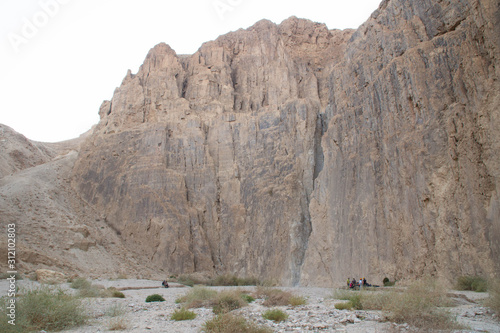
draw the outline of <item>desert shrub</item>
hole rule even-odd
[[[390,281],[390,279],[386,277],[383,280],[383,285],[386,287],[390,287],[395,285],[396,283],[396,281]]]
[[[455,287],[458,290],[469,290],[479,292],[486,292],[488,288],[488,284],[486,279],[482,277],[478,276],[460,276],[457,280]]]
[[[224,274],[226,275],[220,275],[209,281],[210,286],[238,286],[238,278],[234,275]]]
[[[116,317],[123,316],[125,313],[126,315],[126,308],[121,304],[113,304],[105,310],[105,316],[112,317]]]
[[[18,296],[16,304],[16,327],[7,323],[7,299],[3,298],[1,302],[1,312],[4,319],[0,320],[0,331],[5,333],[16,332],[25,332],[46,330],[47,331],[59,331],[83,325],[87,321],[86,311],[80,299],[60,289],[56,289],[49,286],[43,286],[35,289],[21,290]]]
[[[273,331],[268,328],[250,323],[243,317],[234,315],[229,313],[219,315],[208,321],[203,324],[203,331],[207,333],[270,333]]]
[[[200,279],[200,278],[193,275],[182,275],[178,277],[177,280],[178,283],[193,287],[195,285],[202,284],[200,285],[205,285],[209,284],[209,281],[207,280]]]
[[[255,298],[250,295],[243,293],[242,295],[241,293],[241,298],[248,303],[251,303],[255,301]]]
[[[343,310],[341,309],[374,310],[383,310],[392,294],[388,292],[376,292],[375,289],[370,291],[369,290],[357,291],[337,289],[332,293],[332,298],[340,300],[345,300],[349,302],[343,303],[339,303],[335,305],[337,309]]]
[[[107,324],[107,329],[110,331],[118,331],[127,330],[128,328],[128,322],[126,319],[117,317],[113,317],[113,318],[108,319]]]
[[[349,300],[352,293],[354,293],[354,291],[348,290],[338,289],[334,289],[332,295],[330,296],[334,299],[343,300]]]
[[[125,315],[127,311],[125,307],[121,304],[113,304],[105,310],[105,316],[110,317],[107,321],[107,327],[109,331],[117,331],[124,330],[128,329],[129,323],[123,316]]]
[[[80,297],[89,298],[93,298],[104,297],[102,298],[110,297],[111,293],[107,293],[109,292],[103,287],[98,285],[93,285],[92,283],[89,287],[86,286],[79,289],[78,290],[78,296]]]
[[[262,314],[263,318],[277,322],[285,321],[288,317],[288,316],[286,313],[279,309],[269,309]]]
[[[446,291],[444,287],[433,280],[429,279],[424,280],[418,281],[409,286],[405,292],[392,292],[387,299],[387,303],[383,309],[388,312],[388,319],[397,323],[407,323],[412,326],[427,330],[436,329],[448,329],[459,328],[458,323],[452,319],[451,314],[441,307],[450,305],[450,302],[446,295]]]
[[[354,294],[350,297],[349,301],[352,305],[352,308],[356,310],[362,310],[363,308],[362,301],[362,297],[361,293],[352,293]]]
[[[383,310],[389,302],[389,298],[391,297],[391,293],[385,292],[361,292],[360,295],[361,299],[360,300],[362,309],[367,310]]]
[[[182,308],[174,311],[171,316],[171,319],[177,321],[192,320],[196,318],[196,313],[195,313],[184,308]]]
[[[234,275],[228,274],[223,274],[225,275],[220,275],[209,281],[208,284],[212,286],[243,286],[258,285],[260,281],[256,278],[250,277],[244,278],[240,278]]]
[[[108,289],[111,293],[111,297],[116,298],[125,298],[125,297],[124,293],[118,290],[114,289]]]
[[[146,302],[164,302],[165,300],[162,295],[157,294],[153,294],[148,296],[147,295]]]
[[[362,298],[363,292],[352,291],[348,290],[335,290],[332,296],[334,299],[345,300],[350,301],[347,303],[343,303],[346,304],[345,306],[350,305],[350,308],[355,308],[353,309],[359,310],[363,309]]]
[[[292,306],[296,306],[305,305],[307,303],[305,298],[300,296],[291,296],[289,300],[289,304]]]
[[[91,282],[84,278],[78,277],[80,278],[77,278],[71,282],[70,287],[74,289],[86,289],[90,288],[92,284]]]
[[[500,316],[500,280],[496,280],[498,281],[492,281],[490,284],[489,288],[489,292],[490,294],[488,299],[487,300],[485,305],[491,308],[497,315],[498,316]]]
[[[344,302],[338,303],[335,304],[334,307],[339,310],[349,310],[353,308],[353,306],[351,302],[349,300],[348,302]]]
[[[85,298],[108,298],[112,297],[119,298],[125,298],[124,294],[113,287],[106,289],[104,286],[100,285],[93,284],[89,281],[84,278],[77,278],[71,282],[70,287],[78,290],[78,296]]]
[[[216,314],[226,313],[242,307],[247,305],[247,303],[242,297],[240,291],[222,291],[217,295],[213,301],[213,312]]]
[[[258,287],[255,294],[259,298],[264,298],[265,300],[263,303],[264,306],[284,306],[291,305],[291,301],[295,296],[290,292],[274,288],[262,287]],[[293,300],[297,302],[297,299]]]
[[[212,290],[205,287],[196,286],[190,290],[187,294],[177,299],[175,303],[184,303],[187,308],[194,308],[206,306],[210,306],[214,298],[216,297],[217,293],[215,290]]]

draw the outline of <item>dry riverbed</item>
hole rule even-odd
[[[167,289],[161,287],[161,281],[127,279],[125,280],[94,280],[93,284],[118,288],[125,294],[125,298],[89,298],[85,300],[91,318],[86,326],[64,331],[68,333],[80,332],[84,333],[109,332],[112,327],[124,326],[123,332],[177,332],[181,333],[200,332],[204,323],[215,316],[210,308],[191,309],[198,315],[194,320],[176,322],[170,319],[172,313],[181,306],[174,301],[189,291],[189,287],[173,284]],[[308,304],[295,307],[287,306],[277,307],[289,314],[288,320],[278,323],[263,319],[262,314],[267,308],[262,305],[263,300],[259,299],[243,308],[233,311],[256,323],[270,327],[276,332],[410,332],[409,325],[385,322],[384,313],[380,311],[336,310],[333,304],[344,301],[332,299],[332,289],[322,288],[298,287],[300,288],[280,288],[306,298]],[[463,292],[454,291],[449,292],[458,305],[450,309],[460,323],[469,328],[460,332],[500,332],[500,325],[498,319],[489,309],[481,305],[481,301],[488,297],[488,293]],[[145,303],[146,296],[158,293],[165,298],[165,302]],[[18,281],[20,287],[36,284],[30,281]],[[3,295],[8,288],[3,280],[0,284],[0,290]],[[217,290],[230,289],[237,287],[209,287]],[[240,287],[252,293],[255,287]],[[71,290],[68,284],[63,284],[62,287]]]

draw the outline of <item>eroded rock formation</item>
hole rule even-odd
[[[254,275],[288,284],[328,285],[342,281],[348,276],[365,275],[377,280],[385,276],[400,278],[432,274],[451,279],[454,274],[499,274],[500,224],[498,192],[500,170],[499,123],[499,9],[496,1],[384,1],[370,19],[357,30],[330,30],[324,25],[291,17],[279,25],[262,20],[249,29],[232,32],[202,46],[193,56],[178,56],[166,43],[153,47],[137,74],[128,73],[111,100],[102,104],[99,123],[82,148],[73,171],[73,186],[91,206],[106,215],[106,222],[125,242],[131,251],[168,273],[203,271]]]

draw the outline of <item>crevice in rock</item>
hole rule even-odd
[[[315,187],[314,183],[317,178],[319,174],[323,169],[324,165],[324,154],[322,144],[322,138],[325,132],[325,125],[324,114],[318,114],[317,119],[316,128],[314,136],[314,161],[313,184],[313,191]]]

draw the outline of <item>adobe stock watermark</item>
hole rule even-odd
[[[39,10],[33,14],[31,18],[24,17],[22,20],[22,26],[18,34],[13,32],[8,34],[8,38],[11,45],[17,54],[20,50],[20,45],[26,44],[37,36],[41,29],[47,26],[52,18],[54,18],[59,12],[62,6],[67,4],[73,0],[38,0]]]
[[[224,20],[225,18],[226,13],[234,11],[234,10],[244,2],[244,0],[215,0],[212,4],[217,14],[221,20]]]

